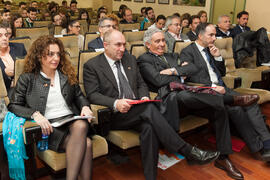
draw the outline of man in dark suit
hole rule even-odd
[[[220,96],[229,95],[237,95],[238,93],[226,87],[224,83],[220,77],[226,75],[226,70],[223,59],[220,54],[219,49],[214,46],[216,30],[213,24],[201,24],[197,26],[196,32],[198,35],[198,39],[193,43],[188,46],[181,51],[180,57],[181,61],[186,62],[186,72],[187,80],[192,82],[205,84],[213,87],[218,92]],[[252,152],[258,152],[262,149],[262,158],[266,161],[270,161],[270,134],[267,128],[262,115],[260,111],[259,107],[256,103],[250,106],[244,107],[235,106],[235,107],[226,106],[231,121],[235,126],[239,133],[246,143]],[[248,130],[243,126],[249,126],[250,123],[255,130],[256,134],[252,133],[255,131]]]
[[[226,15],[222,15],[218,17],[218,24],[216,28],[216,37],[220,37],[224,38],[228,37],[232,37],[233,33],[232,35],[232,29],[230,28],[231,24],[230,17]]]
[[[114,29],[115,29],[115,25],[113,20],[111,18],[105,17],[107,18],[102,18],[99,22],[98,27],[99,25],[99,30],[100,36],[88,43],[88,50],[95,52],[98,51],[104,51],[103,40],[104,33],[109,30]]]
[[[236,27],[233,28],[232,32],[232,36],[234,37],[238,34],[239,34],[243,32],[249,31],[251,30],[250,27],[247,26],[248,21],[249,17],[249,13],[245,11],[242,11],[237,14],[237,18],[238,24],[237,23]]]
[[[221,153],[216,163],[225,170],[226,168],[223,162],[227,160],[227,166],[234,167],[229,170],[228,174],[232,177],[240,179],[243,178],[242,174],[232,164],[227,155],[232,154],[228,113],[224,104],[231,104],[234,97],[230,96],[223,96],[200,93],[196,93],[184,90],[180,91],[165,91],[171,82],[182,82],[189,69],[186,62],[179,66],[179,56],[175,53],[165,53],[165,48],[164,35],[162,31],[154,30],[149,30],[145,32],[144,41],[148,51],[139,57],[137,61],[140,68],[140,71],[145,81],[152,91],[158,92],[158,98],[162,99],[165,107],[161,108],[162,109],[168,108],[170,111],[172,108],[171,103],[178,108],[170,114],[178,114],[179,108],[182,116],[183,116],[183,109],[187,110],[187,113],[207,118],[212,122],[214,122],[216,130],[217,148]],[[248,127],[242,125],[242,128],[247,128],[246,130],[256,134],[251,124]],[[256,136],[252,136],[252,140],[256,141]],[[176,105],[174,101],[177,101]]]
[[[157,173],[158,151],[160,143],[171,152],[179,152],[185,155],[188,161],[193,160],[191,161],[203,164],[215,160],[220,153],[203,151],[191,146],[178,136],[178,135],[171,127],[160,113],[156,106],[151,103],[147,103],[131,106],[132,99],[149,99],[148,89],[141,76],[137,66],[135,57],[125,53],[125,39],[122,33],[116,30],[110,30],[104,34],[104,44],[105,52],[102,54],[88,61],[84,66],[83,76],[85,89],[87,97],[92,103],[110,107],[114,112],[111,119],[111,129],[132,129],[140,132],[140,144],[145,178],[148,180],[155,180]]]
[[[195,41],[197,38],[197,34],[196,36],[195,30],[198,25],[199,23],[200,25],[200,17],[198,15],[194,15],[190,17],[190,21],[189,24],[190,24],[189,26],[191,30],[186,34],[191,41]]]
[[[181,27],[181,21],[180,17],[176,16],[170,16],[166,19],[165,28],[165,38],[168,50],[169,53],[173,52],[174,45],[175,41],[179,40],[181,41],[188,40],[188,38],[186,34],[180,33]]]
[[[125,8],[123,11],[123,18],[120,22],[120,24],[131,24],[135,23],[133,20],[132,10],[128,8]]]

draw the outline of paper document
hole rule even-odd
[[[52,123],[50,124],[54,127],[59,127],[66,123],[67,123],[74,120],[82,119],[95,118],[92,116],[74,116],[74,117],[63,119]]]
[[[172,154],[166,151],[162,150],[160,150],[159,153],[158,167],[162,169],[163,170],[165,170],[170,167],[184,159],[185,157],[177,153],[174,153]]]

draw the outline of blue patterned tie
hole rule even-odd
[[[204,48],[203,50],[205,53],[207,60],[215,73],[216,73],[218,80],[219,85],[225,86],[224,85],[223,81],[219,72],[216,68],[216,66],[215,66],[213,61],[211,59],[209,52],[207,48]]]

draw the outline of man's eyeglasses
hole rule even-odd
[[[113,27],[111,28],[116,29],[116,25],[104,25],[100,27],[105,28],[110,28]]]

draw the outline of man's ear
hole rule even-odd
[[[105,49],[106,49],[108,45],[108,42],[105,42],[104,40],[103,45]]]
[[[145,47],[146,45],[147,49],[150,49],[151,45],[149,42],[145,42]]]

